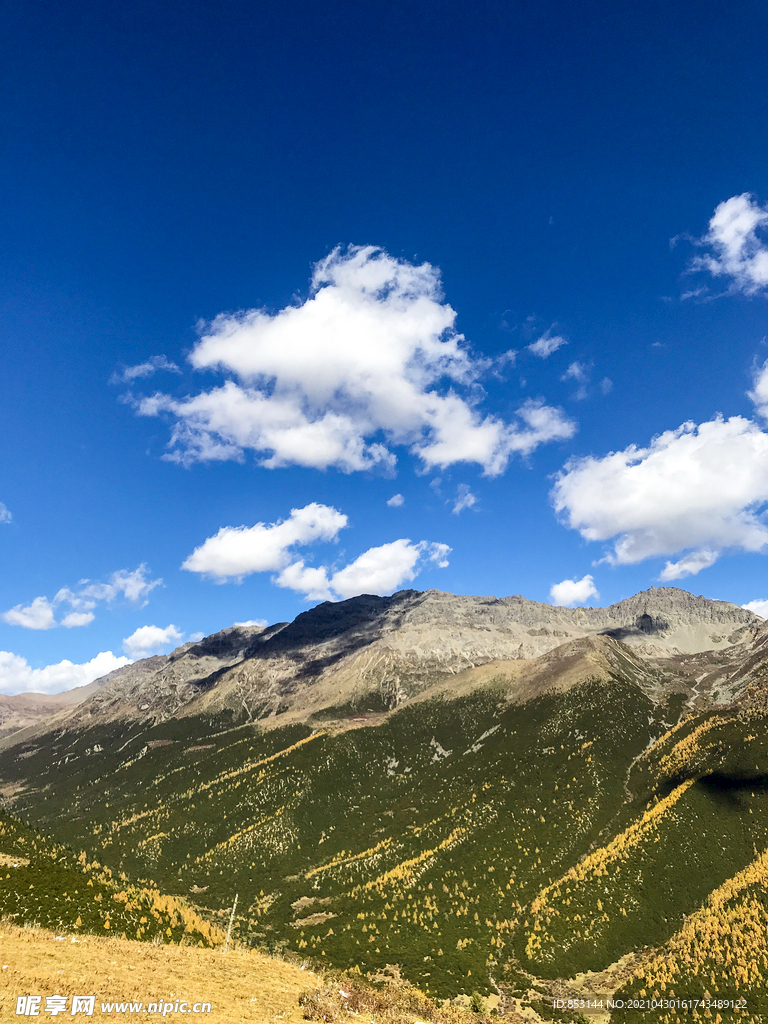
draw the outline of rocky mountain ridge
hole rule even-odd
[[[518,671],[512,663],[533,661],[561,646],[586,637],[609,637],[680,674],[674,659],[703,654],[710,658],[751,641],[763,627],[763,620],[751,612],[730,603],[698,597],[675,587],[652,588],[606,608],[561,608],[520,597],[461,596],[439,591],[401,591],[387,598],[365,595],[337,603],[325,602],[297,616],[292,622],[266,626],[236,626],[180,647],[168,655],[144,659],[105,676],[83,702],[56,713],[56,726],[77,728],[120,719],[161,721],[174,716],[229,711],[248,719],[305,718],[326,708],[385,712],[447,680],[486,664],[503,663],[513,676]],[[29,723],[18,738],[26,738],[49,725],[47,717]]]

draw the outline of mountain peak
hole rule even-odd
[[[324,708],[365,703],[388,710],[459,673],[496,662],[530,662],[576,640],[604,636],[656,659],[727,649],[746,640],[763,622],[757,615],[734,604],[697,596],[676,587],[653,587],[606,607],[564,608],[530,600],[522,596],[464,596],[438,590],[402,590],[390,596],[362,595],[340,602],[324,602],[299,614],[292,622],[262,627],[231,627],[195,643],[183,645],[169,655],[145,659],[120,669],[94,685],[96,691],[66,715],[68,725],[100,720],[165,719],[179,715],[215,713],[226,710],[257,719],[286,715],[307,717]]]

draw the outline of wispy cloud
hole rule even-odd
[[[709,289],[703,286],[683,292],[680,296],[681,301],[686,301],[691,299],[698,298],[708,294]]]
[[[583,383],[589,380],[590,370],[591,368],[585,364],[578,361],[571,362],[561,377],[562,381],[572,380]]]
[[[540,358],[545,359],[562,347],[568,344],[567,339],[561,335],[553,333],[551,327],[536,341],[527,347],[534,355]]]
[[[4,503],[0,502],[0,524],[9,524],[12,520],[12,515],[11,513]]]
[[[107,583],[82,579],[75,590],[65,587],[60,589],[52,599],[42,596],[37,597],[27,605],[18,604],[1,615],[2,619],[9,624],[37,630],[47,630],[60,625],[69,628],[84,626],[94,620],[93,609],[100,603],[111,603],[120,596],[136,605],[144,606],[152,589],[162,585],[162,579],[149,580],[147,566],[143,564],[133,571],[121,570],[113,573]],[[70,610],[59,622],[56,618],[57,610],[63,605],[69,605]]]
[[[477,503],[478,499],[471,491],[467,484],[460,484],[457,491],[457,495],[452,508],[452,513],[458,515],[464,510],[472,507]]]
[[[399,493],[397,493],[390,498],[386,503],[388,507],[401,507],[405,502],[403,495]]]
[[[173,362],[167,359],[166,355],[156,355],[142,363],[131,366],[127,366],[114,373],[110,379],[110,384],[131,383],[137,380],[150,377],[159,371],[164,371],[176,373],[181,373],[180,368]]]

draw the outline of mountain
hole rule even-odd
[[[96,691],[61,720],[76,728],[120,720],[160,721],[171,717],[228,712],[251,720],[277,717],[301,719],[330,706],[387,712],[441,681],[490,662],[529,661],[572,640],[593,636],[613,637],[647,658],[667,658],[683,654],[727,651],[761,628],[761,618],[728,602],[712,601],[675,588],[654,588],[606,608],[566,609],[533,602],[521,597],[463,597],[437,591],[402,591],[389,598],[364,596],[337,603],[325,602],[288,623],[228,628],[197,643],[187,643],[167,656],[144,659],[104,677]]]
[[[670,588],[655,588],[605,609],[561,609],[518,598],[462,597],[432,591],[327,603],[267,629],[240,626],[118,671],[85,701],[6,739],[0,752],[0,786],[15,815],[50,841],[72,848],[143,888],[193,900],[200,917],[221,925],[238,893],[238,940],[265,949],[289,950],[344,969],[380,976],[395,970],[437,998],[498,991],[503,1008],[553,1018],[552,997],[589,991],[719,993],[749,990],[750,1012],[767,1013],[768,908],[768,624],[744,609]]]
[[[0,694],[0,740],[49,718],[63,710],[69,709],[83,702],[108,681],[108,676],[84,686],[75,688],[66,692],[52,695],[30,692],[11,696]]]

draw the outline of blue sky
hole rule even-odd
[[[768,14],[761,3],[368,3],[184,3],[105,5],[77,1],[5,6],[2,48],[0,352],[0,692],[68,689],[121,663],[242,621],[285,621],[318,600],[409,587],[603,605],[665,582],[740,604],[767,599],[768,420],[768,85],[764,54]]]

